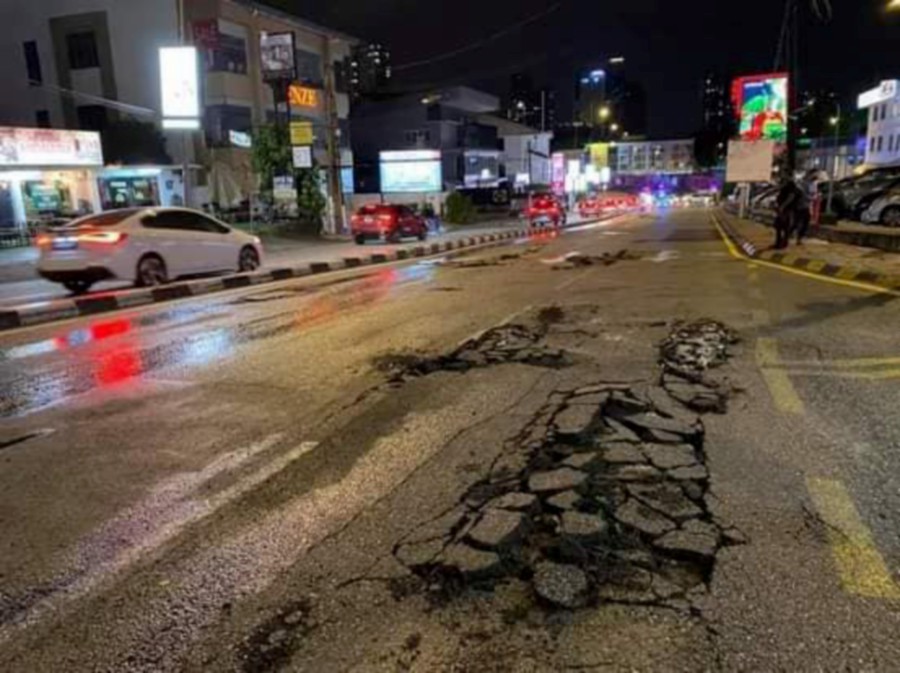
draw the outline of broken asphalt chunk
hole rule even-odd
[[[682,530],[676,530],[668,533],[653,542],[654,546],[678,556],[683,556],[704,561],[708,561],[714,558],[717,548],[717,536],[703,533],[694,533]]]
[[[519,541],[524,533],[525,525],[525,516],[520,512],[516,512],[500,509],[487,509],[477,523],[468,531],[467,540],[474,546],[489,550],[500,550],[508,548]]]
[[[604,516],[573,511],[564,511],[561,517],[560,531],[563,536],[580,543],[591,543],[599,541],[606,533],[609,528]]]
[[[653,465],[661,469],[671,469],[690,466],[696,466],[697,460],[693,447],[685,444],[679,445],[645,445],[643,448],[644,453]]]
[[[498,497],[487,503],[487,507],[496,509],[527,512],[534,511],[538,504],[538,500],[536,496],[530,493],[512,492]]]
[[[659,536],[675,529],[675,524],[665,516],[645,505],[634,498],[630,498],[615,511],[615,518],[620,522],[650,536]]]
[[[588,595],[588,580],[584,572],[578,566],[548,562],[542,562],[536,567],[532,583],[538,597],[556,607],[571,609],[582,607],[587,603]]]
[[[551,493],[573,489],[581,485],[587,480],[588,476],[586,473],[566,467],[551,471],[532,474],[529,478],[528,483],[529,490],[535,493]]]
[[[504,572],[500,557],[495,553],[476,549],[466,544],[458,543],[448,548],[437,560],[442,566],[458,570],[466,579],[478,580],[501,576]]]

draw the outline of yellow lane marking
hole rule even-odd
[[[900,365],[900,357],[870,357],[866,358],[834,360],[789,361],[781,361],[780,366],[787,368],[820,367],[824,368],[845,369],[852,369],[896,365]]]
[[[834,277],[824,276],[756,258],[751,261],[756,265],[768,268],[814,280],[879,294],[886,294],[900,297],[900,291],[890,290],[880,286],[858,281],[844,280]],[[713,223],[730,254],[736,259],[747,262],[751,259],[741,253],[723,230],[717,218],[712,216]]]
[[[787,373],[780,368],[780,359],[776,340],[771,338],[758,338],[756,346],[756,359],[762,375],[769,389],[777,408],[784,413],[800,415],[805,411],[803,403],[795,389]]]
[[[806,269],[811,272],[817,273],[822,271],[827,265],[825,261],[819,260],[812,260],[809,264],[808,262]]]
[[[835,277],[841,280],[848,281],[853,279],[859,272],[859,270],[854,268],[841,268],[835,275]]]
[[[828,535],[833,555],[844,589],[849,593],[868,598],[900,599],[900,588],[894,580],[883,558],[876,547],[871,532],[864,523],[847,490],[840,481],[807,477],[807,486],[814,505],[828,529]]]

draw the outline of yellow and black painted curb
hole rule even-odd
[[[725,219],[714,214],[713,220],[720,234],[729,244],[732,253],[750,260],[798,271],[806,275],[818,276],[858,287],[864,289],[893,292],[900,291],[900,276],[880,273],[847,265],[837,265],[821,260],[781,251],[771,250],[759,250],[732,227]]]

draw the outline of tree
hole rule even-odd
[[[292,155],[289,140],[289,132],[287,128],[277,125],[265,125],[257,128],[253,135],[252,158],[252,168],[259,178],[260,190],[265,193],[273,190],[273,178],[277,175],[286,175],[292,172]]]
[[[159,164],[166,165],[172,163],[172,158],[167,154],[165,139],[154,123],[126,119],[112,121],[101,131],[101,139],[105,161],[110,164]]]
[[[296,171],[296,179],[298,214],[301,221],[315,223],[320,231],[327,203],[322,189],[323,183],[322,171],[316,166],[309,169],[300,169]]]

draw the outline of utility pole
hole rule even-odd
[[[190,178],[189,174],[190,168],[188,152],[189,147],[188,136],[191,131],[184,130],[181,133],[182,165],[183,207],[190,207]],[[184,0],[177,0],[178,41],[179,45],[185,45],[185,21]]]
[[[325,67],[325,91],[326,99],[325,103],[327,119],[327,152],[329,156],[328,175],[329,190],[332,195],[333,211],[328,233],[337,234],[343,233],[345,226],[343,192],[341,181],[341,160],[339,119],[336,101],[335,88],[334,64],[331,55],[331,38],[327,35],[323,35],[323,52]]]

